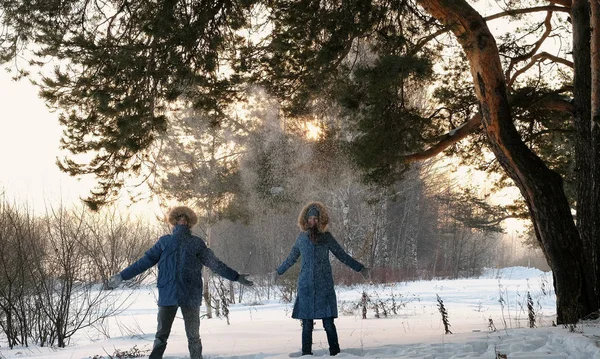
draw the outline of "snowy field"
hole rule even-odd
[[[382,286],[367,285],[337,288],[340,316],[336,321],[342,351],[340,358],[494,358],[600,358],[600,324],[596,321],[578,325],[573,332],[562,326],[552,327],[555,316],[555,300],[550,274],[534,269],[515,267],[488,271],[479,279],[418,281]],[[260,300],[257,291],[245,295],[244,303],[230,306],[230,325],[222,318],[201,321],[201,333],[205,359],[265,359],[288,358],[299,353],[301,330],[299,322],[290,318],[292,305],[274,301]],[[59,359],[110,358],[117,351],[130,351],[134,348],[145,351],[151,348],[156,325],[155,289],[145,288],[133,291],[126,289],[115,289],[115,295],[132,294],[132,302],[128,309],[103,327],[104,334],[94,331],[81,332],[64,350],[33,347],[9,350],[4,343],[0,343],[0,358],[55,358]],[[165,354],[166,359],[189,358],[183,323],[179,312]],[[372,301],[384,301],[392,308],[391,297],[396,301],[397,313],[377,318],[373,309],[368,310],[367,319],[363,320],[360,309],[353,308],[360,301],[363,290],[368,293]],[[316,357],[328,356],[326,336],[318,320],[313,337],[313,351]],[[451,334],[445,333],[436,295],[440,297],[447,311]],[[536,328],[530,330],[527,307],[527,294],[528,290],[534,306]]]

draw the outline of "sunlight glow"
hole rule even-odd
[[[304,132],[307,139],[311,140],[315,140],[319,139],[322,134],[322,130],[318,123],[313,121],[311,122],[306,122],[303,126]]]

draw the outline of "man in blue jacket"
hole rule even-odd
[[[158,264],[158,325],[152,352],[149,359],[158,359],[162,358],[166,348],[168,339],[177,310],[181,307],[190,355],[190,359],[202,359],[202,346],[199,334],[200,318],[200,310],[203,289],[202,274],[202,266],[207,266],[214,272],[227,279],[249,286],[254,284],[247,279],[247,274],[240,274],[219,260],[201,238],[191,234],[190,228],[197,223],[197,216],[190,208],[183,206],[172,208],[168,215],[168,221],[173,227],[173,233],[162,236],[154,246],[146,252],[144,256],[118,274],[111,277],[109,281],[109,287],[115,288],[124,280],[130,279]]]

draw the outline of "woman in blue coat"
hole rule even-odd
[[[327,335],[330,355],[337,355],[340,351],[334,319],[338,317],[337,302],[329,255],[329,251],[339,260],[368,279],[370,270],[347,254],[331,234],[326,231],[329,218],[326,208],[321,202],[311,202],[306,205],[299,214],[298,223],[301,230],[289,255],[277,269],[274,273],[275,279],[286,272],[301,257],[301,267],[298,280],[297,294],[291,318],[302,320],[302,355],[312,355],[312,335],[314,319],[322,319],[323,325]]]
[[[154,246],[146,252],[144,256],[119,273],[111,277],[108,287],[115,288],[124,280],[130,279],[145,271],[154,265],[158,265],[158,276],[157,281],[158,293],[158,326],[152,351],[149,359],[161,359],[166,348],[168,339],[178,308],[181,308],[188,344],[191,359],[202,359],[202,346],[199,334],[200,318],[200,308],[202,300],[203,285],[202,278],[202,267],[206,266],[219,275],[232,281],[237,281],[244,285],[253,286],[252,282],[248,280],[246,274],[240,274],[219,260],[201,238],[191,234],[190,228],[197,223],[197,216],[190,208],[183,206],[173,208],[169,213],[167,220],[173,227],[173,233],[162,236]]]

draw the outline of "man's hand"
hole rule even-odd
[[[107,284],[108,288],[113,289],[117,288],[122,282],[123,280],[120,274],[116,274],[112,276],[109,279]]]
[[[359,273],[362,275],[365,280],[371,280],[371,270],[369,268],[365,267],[362,268]]]
[[[238,282],[241,284],[245,286],[253,286],[254,283],[251,281],[247,279],[248,275],[249,274],[239,274],[237,281]]]

